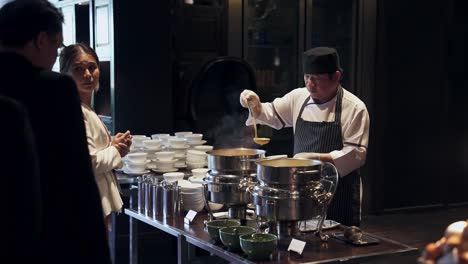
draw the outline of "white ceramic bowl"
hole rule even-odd
[[[157,169],[162,170],[166,170],[173,169],[174,167],[174,165],[177,160],[175,159],[167,161],[165,160],[156,160]]]
[[[192,174],[195,178],[200,178],[200,179],[204,178],[209,170],[208,168],[196,168],[198,169],[193,169],[191,170]]]
[[[201,160],[206,159],[207,155],[205,152],[196,150],[187,150],[187,157],[190,157],[194,159],[199,159]]]
[[[170,134],[160,133],[158,134],[152,134],[151,137],[153,140],[162,140],[164,138],[170,137]]]
[[[144,135],[133,135],[132,138],[132,146],[137,147],[135,148],[140,148],[144,147],[143,145],[143,141],[151,139],[151,138]]]
[[[213,146],[209,145],[199,145],[201,146],[196,146],[192,149],[199,151],[202,151],[206,153],[207,152],[213,150]]]
[[[173,137],[169,138],[169,144],[171,147],[178,148],[182,148],[186,146],[187,142],[188,141],[184,138]]]
[[[209,202],[209,205],[210,209],[216,211],[221,209],[224,205],[225,204],[215,203]]]
[[[168,182],[173,182],[183,180],[185,174],[182,172],[168,172],[170,173],[165,173],[163,174],[163,178]]]
[[[191,134],[194,132],[186,131],[180,131],[182,132],[177,132],[173,134],[177,137],[184,138],[185,136],[186,135]]]
[[[170,161],[174,159],[175,153],[176,152],[170,151],[160,151],[162,152],[157,152],[154,154],[156,157],[158,161]]]
[[[126,155],[128,161],[132,162],[133,163],[141,163],[146,161],[147,157],[147,153],[141,152],[136,152],[134,153],[130,153]]]
[[[195,134],[191,134],[185,135],[185,138],[190,142],[198,142],[202,140],[203,136],[203,134],[198,134],[199,133]]]
[[[127,162],[126,165],[126,167],[129,171],[134,172],[143,172],[146,168],[147,164],[146,162],[138,163]]]
[[[148,149],[159,149],[162,143],[161,140],[157,139],[158,140],[144,140],[143,142],[143,146]]]
[[[204,168],[206,163],[204,162],[190,162],[187,160],[186,162],[187,166],[189,169]]]

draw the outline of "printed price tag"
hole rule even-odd
[[[292,251],[296,252],[300,255],[302,255],[302,253],[306,244],[306,242],[298,240],[293,238],[288,248],[288,251]]]
[[[197,213],[196,211],[190,210],[189,211],[186,216],[185,218],[187,218],[191,221],[193,221],[193,220],[195,217]]]
[[[190,225],[192,224],[193,220],[195,217],[197,213],[198,212],[192,211],[194,210],[189,210],[189,211],[185,217],[184,218],[184,223]]]

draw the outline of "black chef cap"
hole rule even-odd
[[[308,50],[303,53],[303,70],[304,74],[314,74],[333,73],[338,70],[339,71],[343,71],[340,65],[339,56],[337,52],[334,48],[324,47],[317,47]]]

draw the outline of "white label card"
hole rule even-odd
[[[296,252],[300,255],[302,255],[302,253],[306,244],[306,242],[298,240],[293,238],[288,248],[288,251],[292,251]]]
[[[193,220],[195,217],[197,213],[196,211],[190,210],[189,211],[186,216],[185,218],[187,218],[191,221],[193,221]]]

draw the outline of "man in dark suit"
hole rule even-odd
[[[62,30],[63,16],[57,8],[45,0],[22,0],[8,3],[0,9],[0,94],[15,99],[24,105],[28,113],[36,145],[39,164],[42,217],[40,241],[37,245],[39,254],[35,261],[46,263],[111,263],[106,237],[101,206],[98,190],[95,182],[88,151],[85,131],[78,93],[74,82],[70,77],[50,71],[57,57],[57,50],[62,44]],[[7,215],[14,218],[27,218],[31,212],[26,211],[21,215]],[[2,129],[8,129],[7,123]],[[24,251],[31,250],[26,247]]]
[[[37,254],[36,248],[40,238],[42,207],[42,200],[40,191],[38,162],[34,140],[27,113],[23,105],[15,100],[0,95],[0,117],[4,125],[7,124],[8,128],[0,129],[0,138],[4,139],[3,144],[2,159],[2,177],[5,188],[0,193],[0,200],[5,202],[3,208],[5,213],[15,217],[4,217],[0,218],[0,226],[6,228],[1,233],[4,240],[9,242],[2,249],[4,253],[9,255],[19,263],[26,262]],[[28,212],[26,217],[17,217],[26,214],[23,212]],[[24,247],[31,250],[23,252]]]

